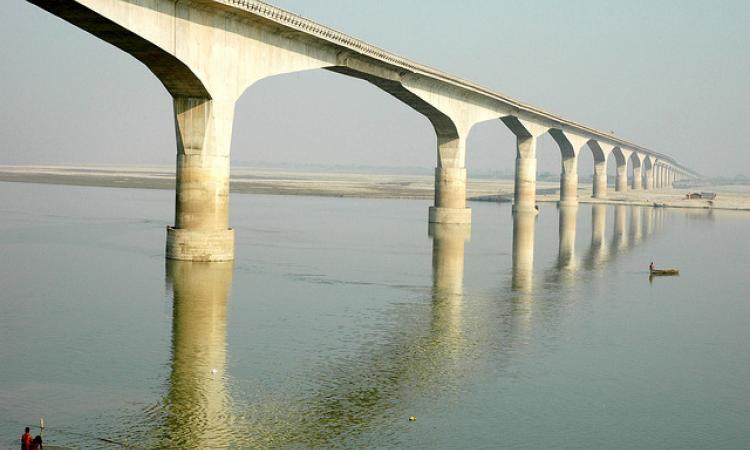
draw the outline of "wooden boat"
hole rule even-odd
[[[679,270],[674,268],[671,268],[667,269],[650,269],[650,275],[679,275]]]

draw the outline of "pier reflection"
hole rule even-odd
[[[607,205],[603,204],[591,204],[591,239],[589,249],[585,258],[585,267],[589,270],[602,264],[607,260],[608,254],[608,250],[606,242],[606,231]]]
[[[630,223],[630,246],[632,247],[636,246],[641,243],[641,241],[643,238],[643,233],[642,206],[631,206],[630,209],[631,218]]]
[[[578,206],[561,206],[559,209],[559,222],[558,231],[559,235],[558,256],[558,261],[557,265],[558,269],[571,271],[575,269],[576,262],[575,253],[576,230]]]
[[[602,268],[608,263],[614,261],[617,257],[642,244],[659,229],[664,212],[662,208],[620,205],[591,204],[591,235],[590,244],[582,259],[582,267],[589,271]],[[576,223],[576,210],[568,207],[558,209],[559,219],[558,233],[559,237],[558,255],[555,266],[547,271],[544,282],[558,284],[566,280],[571,282],[578,278],[575,253]],[[613,223],[611,240],[607,242],[607,219],[609,208],[613,209]],[[525,274],[521,279],[531,278],[528,267],[514,267],[514,273]],[[516,244],[516,233],[523,237],[523,231],[514,225],[514,244]],[[533,259],[532,255],[524,254],[523,259],[527,261]],[[533,245],[524,247],[528,251],[533,251]],[[516,262],[516,250],[514,246],[514,266]],[[515,280],[512,287],[518,287]]]
[[[225,385],[227,301],[232,281],[233,263],[201,263],[167,260],[167,281],[173,288],[172,356],[168,390],[164,402],[164,438],[172,448],[212,448],[229,446],[226,438],[231,432],[230,402]]]
[[[624,205],[616,205],[614,208],[614,222],[612,240],[611,248],[614,253],[624,250],[628,244],[627,221],[627,217],[628,207]]]
[[[512,270],[512,275],[511,282],[513,290],[525,292],[531,291],[533,287],[533,273],[534,251],[535,229],[537,215],[533,212],[515,212],[513,216]]]
[[[462,327],[462,314],[465,244],[470,237],[470,225],[462,224],[429,224],[429,234],[433,241],[432,266],[433,279],[432,330],[434,335],[441,338],[449,337],[454,338],[460,335]]]
[[[139,415],[138,425],[130,428],[128,437],[154,448],[239,448],[345,446],[384,423],[397,427],[391,417],[409,417],[405,399],[449,395],[482,359],[475,352],[488,346],[510,362],[537,329],[555,330],[570,301],[577,299],[571,288],[582,275],[576,252],[577,216],[582,207],[559,208],[557,257],[544,275],[544,290],[534,291],[534,266],[535,236],[538,217],[535,213],[514,213],[513,218],[511,289],[505,280],[500,296],[510,300],[493,302],[495,321],[485,325],[465,303],[465,248],[472,232],[467,225],[431,224],[428,233],[432,241],[432,283],[419,300],[394,305],[393,328],[337,355],[325,355],[321,364],[305,369],[303,374],[290,375],[286,383],[295,387],[230,397],[226,373],[227,305],[232,282],[233,264],[169,261],[166,268],[167,280],[173,294],[172,347],[169,376],[163,400]],[[625,251],[631,243],[642,242],[658,225],[659,212],[649,207],[631,216],[627,207],[615,206],[612,247]],[[598,268],[616,256],[606,241],[607,205],[598,204],[591,207],[591,243],[581,265]],[[483,347],[476,342],[492,342]],[[563,289],[550,289],[552,283]],[[645,230],[637,232],[628,225]]]

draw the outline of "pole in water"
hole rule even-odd
[[[40,419],[40,436],[43,436],[44,428],[44,419],[42,416]]]

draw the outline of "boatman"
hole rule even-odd
[[[653,271],[654,269],[654,265],[653,261],[652,261],[649,266],[649,271]]]

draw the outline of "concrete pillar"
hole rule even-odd
[[[654,187],[655,189],[659,189],[661,188],[662,178],[662,169],[661,171],[662,166],[660,164],[654,166]]]
[[[577,156],[562,159],[562,169],[560,183],[560,207],[574,206],[578,204],[577,196],[578,186],[578,180],[577,167],[578,163]]]
[[[438,166],[435,171],[435,181],[434,206],[429,208],[429,223],[461,223],[466,224],[471,223],[471,210],[466,207],[466,191],[467,173],[464,166],[465,156],[465,141],[462,137],[450,138],[444,138],[438,137]]]
[[[517,212],[531,212],[535,211],[536,199],[536,171],[537,163],[535,155],[537,140],[537,136],[517,136],[517,154],[515,166],[514,197],[514,203],[513,210]]]
[[[209,263],[167,260],[166,280],[172,286],[173,302],[171,369],[166,396],[163,404],[167,411],[166,418],[159,433],[166,437],[173,437],[183,448],[210,448],[221,447],[223,436],[212,431],[219,430],[230,430],[234,425],[231,406],[225,383],[227,307],[233,272],[233,262]]]
[[[632,183],[631,181],[631,186],[633,190],[642,190],[642,174],[641,167],[642,163],[638,155],[634,155],[633,174]]]
[[[170,259],[194,261],[229,261],[234,259],[234,232],[228,225],[229,183],[229,155],[234,107],[234,101],[225,102],[201,98],[177,97],[174,101],[177,142],[175,226],[167,229],[166,257]]]
[[[593,197],[601,199],[607,197],[607,163],[606,159],[603,161],[594,161],[593,188]]]
[[[645,166],[644,167],[644,171],[645,189],[648,190],[653,190],[654,186],[654,174],[653,165],[647,165]]]
[[[578,204],[578,176],[577,172],[578,162],[578,154],[588,141],[586,137],[567,131],[560,129],[550,129],[549,132],[558,145],[561,153],[561,159],[562,165],[560,181],[560,206],[573,206]]]
[[[529,211],[518,211],[513,217],[513,234],[512,257],[512,286],[513,290],[526,291],[531,291],[533,286],[533,271],[534,249],[536,214]]]
[[[616,170],[616,192],[628,192],[627,165],[627,160],[623,161],[624,162],[617,161]]]
[[[575,251],[576,229],[578,206],[560,206],[559,211],[559,225],[558,268],[563,269],[572,269],[575,265]]]
[[[674,183],[675,173],[674,171],[670,169],[668,172],[668,178],[667,176],[668,182],[668,188],[671,189],[674,187]]]

